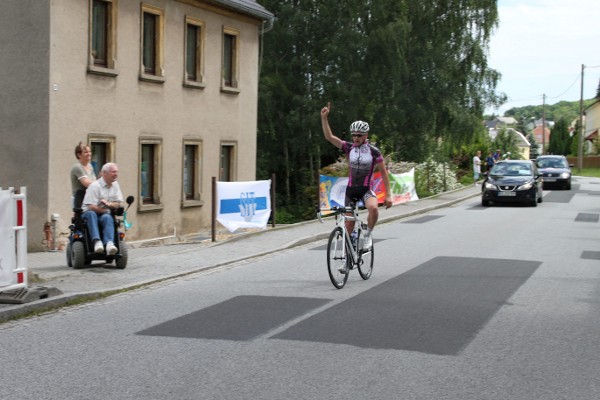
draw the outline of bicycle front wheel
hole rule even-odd
[[[349,261],[347,249],[345,247],[343,232],[341,227],[336,227],[331,233],[328,241],[327,252],[327,257],[328,271],[331,282],[338,289],[342,289],[348,280],[349,270]]]
[[[362,247],[362,243],[364,243],[364,238],[359,236],[359,244],[361,244],[361,248],[359,250],[359,261],[358,265],[359,273],[363,280],[369,279],[371,275],[373,270],[374,258],[374,248],[373,243],[370,249]]]

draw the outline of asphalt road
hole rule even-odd
[[[539,207],[500,206],[484,208],[477,197],[444,209],[378,226],[375,232],[375,266],[372,278],[365,282],[354,271],[344,289],[336,291],[327,277],[324,240],[239,263],[226,265],[55,313],[0,325],[0,344],[3,372],[0,376],[0,398],[37,399],[371,399],[597,399],[600,395],[600,363],[597,352],[600,342],[600,184],[580,178],[570,191],[547,191]]]

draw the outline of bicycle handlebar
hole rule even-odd
[[[322,212],[325,211],[331,211],[332,215],[336,215],[344,213],[352,213],[356,210],[354,205],[350,205],[345,207],[337,206],[322,209],[317,206],[316,209],[317,216],[318,220],[322,223],[324,222],[322,219]]]

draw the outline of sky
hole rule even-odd
[[[510,108],[531,105],[542,105],[544,93],[546,104],[554,104],[560,101],[579,101],[581,94],[581,71],[584,64],[584,78],[583,99],[589,99],[595,97],[600,78],[600,0],[498,0],[499,23],[489,43],[488,65],[502,74],[501,80],[497,87],[497,92],[504,92],[508,97],[508,101],[498,109],[489,109],[486,113],[500,115]]]

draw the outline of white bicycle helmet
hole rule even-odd
[[[350,132],[352,133],[356,133],[367,134],[369,131],[369,124],[366,122],[358,120],[358,121],[353,122],[350,127]]]

